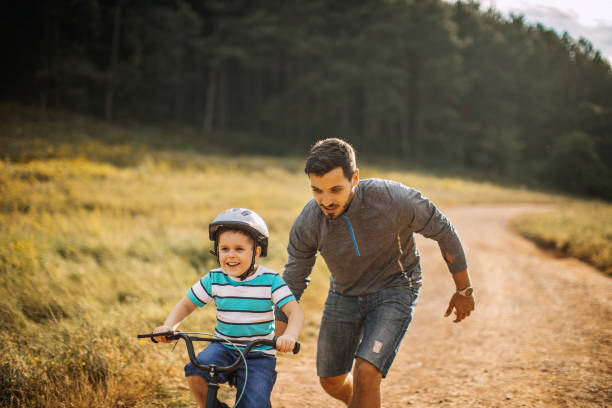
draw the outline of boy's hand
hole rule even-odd
[[[292,352],[295,345],[297,339],[293,336],[285,334],[276,339],[276,349],[281,352]]]
[[[168,326],[159,326],[153,330],[153,333],[161,333],[165,332],[172,331],[172,328]],[[154,337],[153,339],[158,342],[166,343],[170,343],[172,341],[168,340],[165,336],[161,336],[159,337]]]

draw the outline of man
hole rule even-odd
[[[321,253],[330,271],[330,290],[326,302],[319,334],[317,354],[317,374],[324,389],[331,396],[342,401],[352,408],[380,407],[380,382],[387,374],[412,317],[421,284],[421,267],[413,236],[415,232],[437,241],[457,288],[450,300],[445,316],[455,311],[455,322],[460,322],[474,310],[474,300],[465,257],[460,241],[452,225],[436,207],[418,191],[390,180],[372,179],[360,180],[352,146],[343,140],[332,138],[320,141],[312,147],[306,160],[305,171],[309,178],[314,199],[307,203],[292,227],[288,247],[288,259],[283,276],[296,298],[300,298],[308,283],[317,252]],[[282,333],[286,319],[277,309],[277,333]],[[351,377],[353,361],[355,366]]]

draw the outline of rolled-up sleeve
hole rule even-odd
[[[398,222],[409,223],[411,230],[433,240],[437,241],[442,255],[451,273],[455,273],[463,271],[467,269],[467,263],[464,251],[459,237],[452,224],[435,205],[435,204],[425,197],[417,190],[402,185],[398,183],[401,187],[393,186],[392,191],[392,197],[399,210],[397,214],[399,218]]]

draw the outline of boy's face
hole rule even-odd
[[[340,216],[345,211],[354,195],[354,189],[357,185],[359,181],[358,170],[355,170],[355,172],[350,180],[346,178],[341,167],[337,167],[322,176],[318,176],[313,173],[309,174],[313,196],[324,215],[329,219],[334,219]]]
[[[233,277],[239,277],[248,270],[252,262],[253,248],[254,243],[253,239],[246,234],[241,232],[229,230],[221,233],[218,239],[218,252],[220,265],[225,273]],[[256,250],[255,262],[261,253],[261,248],[259,245]]]

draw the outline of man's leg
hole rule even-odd
[[[379,292],[366,296],[362,304],[367,311],[364,326],[363,337],[356,354],[355,362],[353,398],[349,407],[351,408],[380,407],[381,403],[380,387],[381,381],[386,375],[395,357],[400,344],[411,321],[419,290],[406,287],[393,287],[384,289]]]
[[[201,377],[197,375],[192,375],[188,377],[187,376],[189,387],[199,407],[200,408],[206,408],[207,389],[208,385],[205,380]]]
[[[382,373],[373,365],[365,360],[357,357],[355,363],[354,376],[353,397],[349,405],[350,408],[373,408],[381,406],[381,401],[380,388],[382,377]]]
[[[353,392],[353,379],[350,373],[352,368],[354,357],[362,335],[363,319],[359,310],[356,297],[346,297],[330,291],[325,306],[319,333],[317,352],[317,374],[320,378],[320,382],[324,390],[331,396],[349,405]]]
[[[333,377],[320,377],[320,383],[323,389],[331,396],[343,402],[348,405],[352,399],[353,393],[353,379],[351,373]]]

